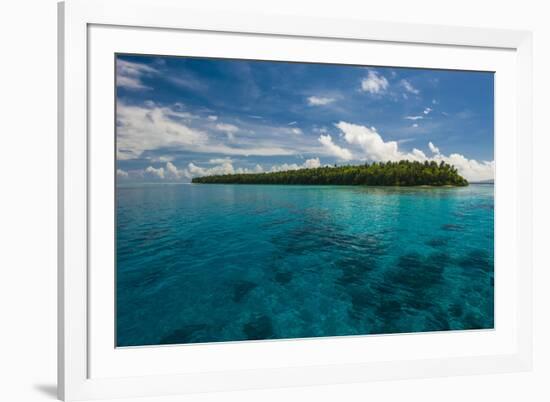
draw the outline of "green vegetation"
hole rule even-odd
[[[396,162],[384,162],[352,166],[344,166],[324,167],[277,172],[217,175],[193,178],[192,183],[233,184],[279,184],[314,185],[368,185],[391,186],[417,186],[421,185],[440,186],[448,185],[455,186],[468,186],[468,181],[459,175],[455,167],[442,161],[439,164],[433,161],[429,162],[403,161]]]

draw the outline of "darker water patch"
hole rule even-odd
[[[347,289],[347,294],[351,302],[351,305],[348,311],[349,318],[359,321],[363,320],[364,314],[376,308],[376,299],[371,291],[367,288],[363,287],[354,286]]]
[[[164,274],[162,270],[151,270],[148,272],[146,272],[141,275],[138,279],[140,283],[138,284],[141,286],[145,288],[152,286],[156,283],[160,281],[164,276]]]
[[[174,331],[160,340],[158,344],[175,344],[194,343],[201,342],[204,338],[204,333],[208,326],[204,324],[196,324],[194,325],[188,325],[178,329]]]
[[[389,269],[383,276],[381,280],[371,286],[374,291],[374,316],[377,317],[374,330],[377,333],[384,333],[391,329],[398,329],[402,325],[400,321],[414,315],[416,322],[428,312],[435,311],[438,301],[438,289],[444,285],[443,273],[451,258],[445,253],[434,253],[427,256],[412,252],[400,256],[397,260],[395,266]],[[433,330],[439,325],[441,330],[447,329],[449,325],[444,314],[432,317],[424,318],[425,326]]]
[[[317,250],[320,251],[331,247],[332,243],[330,239],[331,233],[330,234],[331,229],[327,227],[327,231],[324,231],[315,226],[311,226],[307,225],[293,230],[286,236],[274,239],[273,244],[277,245],[286,254],[295,255],[308,254]]]
[[[426,261],[428,265],[435,265],[441,268],[443,268],[448,265],[451,261],[451,258],[449,254],[445,252],[436,252],[434,253],[433,253],[428,256]]]
[[[288,253],[295,254],[300,254],[309,252],[328,247],[333,243],[333,239],[339,235],[340,229],[327,219],[321,216],[317,218],[313,219],[307,214],[300,217],[294,217],[296,225],[283,233],[279,233],[272,239],[273,243]]]
[[[154,241],[165,238],[170,232],[170,230],[166,228],[158,227],[154,227],[152,228],[148,228],[144,229],[137,233],[137,234],[134,238],[129,241],[132,242],[136,242],[142,245],[146,245]]]
[[[345,287],[352,285],[362,285],[366,283],[369,273],[376,268],[376,264],[370,255],[363,255],[363,256],[343,258],[335,263],[336,267],[341,270],[342,274],[335,282],[339,285]]]
[[[331,252],[335,253],[351,251],[355,254],[361,255],[367,253],[371,255],[380,255],[385,253],[386,249],[385,245],[381,240],[381,234],[359,233],[350,234],[346,232],[344,228],[336,224],[332,221],[322,217],[314,220],[310,219],[306,216],[299,226],[292,229],[285,233],[284,236],[275,236],[271,241],[280,251],[286,255],[299,255],[308,254],[316,252]]]
[[[449,258],[446,253],[436,253],[427,257],[424,257],[418,253],[409,253],[399,257],[395,269],[391,271],[389,275],[391,279],[392,283],[403,287],[410,290],[427,289],[442,282],[442,275]]]
[[[426,244],[427,245],[434,248],[438,248],[445,247],[449,242],[449,238],[443,237],[436,237],[427,241]]]
[[[269,339],[274,338],[274,332],[273,328],[272,321],[268,316],[264,315],[260,315],[247,323],[243,327],[243,332],[245,333],[248,340],[256,340]]]
[[[464,317],[462,321],[462,325],[463,329],[488,329],[494,327],[494,321],[493,316],[485,316],[477,312],[468,312]]]
[[[453,303],[449,308],[449,314],[454,318],[458,318],[462,316],[464,312],[464,307],[459,303]]]
[[[294,222],[294,217],[284,217],[286,218],[273,219],[269,221],[261,223],[259,227],[262,229],[270,229],[275,227],[284,226]]]
[[[165,257],[176,256],[198,256],[195,251],[197,248],[195,239],[174,237],[165,236],[157,239],[150,239],[145,241],[151,241],[151,244],[147,244],[143,243],[141,238],[137,238],[126,241],[126,247],[119,247],[117,250],[117,259],[124,259],[130,256],[137,256],[141,259],[149,258],[150,259],[157,259],[161,255]]]
[[[453,231],[455,232],[464,230],[464,226],[456,224],[445,224],[441,226],[441,229],[447,231]]]
[[[144,289],[148,291],[155,288],[156,286],[164,281],[167,275],[167,266],[156,268],[139,267],[142,268],[124,272],[121,276],[121,269],[117,265],[117,289],[124,286],[135,289]],[[118,279],[119,277],[123,277],[123,279]]]
[[[382,315],[382,317],[395,317],[402,313],[402,304],[399,300],[391,299],[389,300],[384,300],[379,304],[377,309],[377,313]]]
[[[357,252],[346,253],[344,256],[333,263],[332,267],[341,273],[336,277],[335,283],[344,299],[352,302],[347,315],[354,320],[362,320],[365,314],[376,307],[376,298],[373,292],[370,288],[370,283],[376,281],[371,277],[378,267],[377,257],[377,253],[367,251],[371,247],[376,248],[375,243],[361,241],[362,247],[353,249]]]
[[[473,210],[484,210],[493,211],[494,209],[494,204],[492,203],[481,203],[479,204],[471,205],[466,209]]]
[[[488,273],[493,271],[493,263],[490,254],[486,251],[481,249],[477,249],[472,251],[458,259],[457,264],[466,270],[475,271],[482,271]]]
[[[237,282],[234,286],[233,291],[233,300],[237,303],[241,302],[243,298],[249,294],[252,290],[258,286],[256,283],[250,281],[244,280],[242,280]]]
[[[423,331],[444,331],[452,329],[451,324],[449,320],[448,313],[444,311],[436,308],[433,312],[432,310],[429,315],[425,318]]]
[[[288,283],[292,280],[293,276],[292,272],[288,271],[279,271],[275,274],[274,278],[276,282],[283,285]]]
[[[434,307],[437,302],[437,293],[433,290],[443,284],[443,275],[445,268],[450,262],[448,253],[438,252],[425,256],[415,252],[402,255],[397,259],[395,266],[389,269],[381,276],[376,271],[376,260],[370,257],[343,259],[337,263],[343,273],[336,281],[351,303],[348,314],[351,319],[362,322],[366,319],[373,320],[371,327],[372,331],[379,333],[389,330],[399,328],[401,319],[407,315],[418,314]],[[437,317],[428,322],[430,327],[436,326],[438,321],[443,329],[449,327],[445,317]]]

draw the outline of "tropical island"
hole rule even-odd
[[[330,166],[273,172],[261,173],[250,173],[215,175],[192,178],[192,183],[217,184],[280,184],[303,185],[361,185],[384,186],[468,186],[468,181],[460,175],[455,167],[442,161],[438,165],[436,161],[423,162],[403,160],[396,162],[377,162],[360,165]]]

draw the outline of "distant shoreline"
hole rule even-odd
[[[471,184],[481,184],[494,185],[494,179],[490,179],[488,180],[484,180],[472,182],[469,183]]]
[[[332,183],[320,184],[282,183],[203,183],[191,182],[189,183],[180,183],[183,184],[198,184],[202,185],[206,184],[215,185],[219,185],[260,186],[287,186],[291,187],[306,186],[314,187],[315,186],[328,187],[332,186],[343,187],[361,187],[384,188],[407,188],[430,189],[455,188],[468,187],[469,185],[490,184],[488,183],[469,183],[465,185],[384,185],[362,184],[338,184]],[[160,185],[164,183],[156,183]]]
[[[382,188],[404,188],[431,189],[454,188],[467,187],[473,185],[477,185],[494,186],[494,183],[476,182],[469,182],[467,186],[439,185],[441,186],[431,185],[412,185],[408,186],[386,185],[354,185],[322,184],[310,184],[306,185],[296,184],[257,184],[235,183],[204,183],[182,182],[145,182],[136,181],[132,182],[120,183],[116,186],[117,189],[130,188],[135,186],[139,187],[140,186],[146,187],[147,186],[167,186],[190,185],[219,184],[247,186],[260,186],[264,185],[273,186],[308,186],[312,187],[316,186],[327,187],[331,186],[346,187],[359,187]]]
[[[442,161],[438,165],[435,161],[427,162],[422,162],[402,160],[398,162],[376,162],[371,164],[338,166],[329,166],[282,171],[278,172],[244,173],[217,175],[198,177],[192,179],[192,183],[217,184],[273,184],[296,185],[363,185],[408,187],[417,186],[432,186],[436,187],[449,186],[468,186],[468,181],[460,175],[455,167]]]

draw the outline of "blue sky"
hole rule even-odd
[[[117,166],[119,179],[146,181],[189,181],[192,177],[211,174],[283,170],[337,164],[354,164],[384,160],[444,160],[455,165],[468,180],[490,179],[494,176],[493,147],[493,73],[358,66],[176,57],[119,55],[117,59]]]

